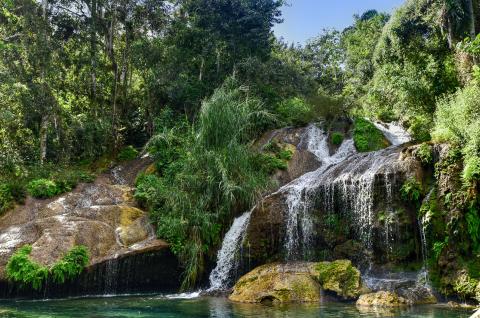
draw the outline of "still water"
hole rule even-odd
[[[285,318],[338,317],[342,318],[359,317],[385,317],[448,318],[454,317],[463,318],[468,318],[473,312],[465,310],[452,309],[442,305],[432,306],[422,306],[399,310],[358,310],[354,304],[333,303],[302,305],[272,306],[241,304],[233,303],[224,298],[205,297],[190,299],[172,299],[156,296],[138,296],[136,297],[86,298],[59,300],[27,301],[0,301],[0,317],[42,318],[53,317],[85,317],[92,318],[115,317],[125,318],[130,317],[146,318],[209,317],[223,318],[238,317],[273,317]]]

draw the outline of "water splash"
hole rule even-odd
[[[228,232],[227,232],[223,241],[222,246],[217,255],[217,264],[215,268],[211,273],[209,278],[210,282],[210,287],[208,291],[215,291],[227,289],[229,285],[233,272],[237,269],[239,261],[237,255],[236,255],[244,239],[246,230],[251,216],[252,210],[251,210],[236,218]]]
[[[395,122],[389,123],[373,122],[374,125],[382,132],[389,142],[393,145],[400,145],[411,141],[411,136],[400,124]]]

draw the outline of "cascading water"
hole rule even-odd
[[[394,122],[390,123],[385,123],[373,122],[376,127],[380,130],[391,144],[395,146],[403,144],[411,141],[411,136],[403,128],[400,124]]]
[[[328,214],[334,213],[352,218],[359,239],[367,249],[372,249],[372,231],[374,219],[375,187],[378,178],[383,178],[386,195],[387,206],[391,205],[398,181],[395,172],[402,171],[403,167],[398,159],[399,153],[401,148],[396,146],[411,140],[408,134],[397,125],[382,126],[382,130],[393,146],[383,150],[362,154],[356,152],[353,140],[345,139],[336,152],[330,155],[328,135],[315,125],[310,125],[307,129],[306,138],[303,142],[309,152],[315,155],[321,166],[317,170],[304,174],[281,188],[270,196],[276,196],[280,195],[286,199],[284,248],[286,260],[309,260],[315,237],[314,218],[312,213],[319,209]],[[225,289],[230,281],[231,275],[238,266],[238,250],[243,241],[250,218],[251,211],[237,218],[225,237],[222,247],[218,254],[217,266],[210,275],[210,291]],[[393,232],[388,223],[386,230],[387,245],[393,238]],[[394,218],[394,211],[387,209],[385,218]]]
[[[217,265],[211,273],[209,278],[210,282],[210,286],[209,291],[215,291],[227,288],[231,278],[238,265],[239,261],[236,255],[243,241],[244,237],[252,211],[248,211],[239,217],[235,219],[230,229],[226,234],[222,244],[222,246],[217,255]]]
[[[312,220],[310,213],[312,209],[311,204],[316,193],[319,178],[329,167],[342,161],[355,152],[354,144],[352,140],[345,140],[334,155],[330,156],[328,144],[328,135],[313,124],[308,129],[308,135],[307,149],[316,156],[317,160],[321,162],[321,167],[315,171],[305,174],[280,189],[275,193],[286,193],[286,201],[288,209],[286,223],[285,248],[287,260],[308,259],[311,248],[314,232]]]

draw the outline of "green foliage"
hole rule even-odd
[[[151,210],[151,215],[157,224],[158,236],[167,240],[184,265],[183,289],[194,285],[204,270],[205,257],[212,247],[219,243],[221,230],[230,223],[233,209],[247,209],[269,185],[268,171],[271,167],[264,161],[264,157],[255,153],[250,149],[249,144],[263,126],[275,119],[272,115],[261,109],[261,103],[256,99],[249,96],[247,88],[239,86],[230,80],[203,103],[196,126],[190,127],[183,122],[177,127],[165,130],[153,139],[148,148],[157,160],[157,165],[161,168],[158,175],[141,175],[137,180],[137,188],[135,196]],[[166,150],[168,154],[158,154],[157,152]]]
[[[343,134],[338,132],[334,132],[331,136],[331,142],[335,145],[339,145],[343,142],[344,138],[344,136]]]
[[[294,97],[283,101],[278,105],[276,110],[282,120],[286,123],[291,125],[300,126],[307,124],[313,120],[314,116],[312,113],[312,107],[304,100],[298,97]]]
[[[408,202],[412,202],[418,204],[422,194],[422,187],[421,183],[414,178],[409,178],[411,179],[406,180],[402,186],[400,191],[402,199]]]
[[[465,165],[463,173],[463,178],[468,184],[472,184],[473,182],[478,181],[480,180],[480,157],[476,156],[472,157],[470,157],[465,160]]]
[[[13,281],[18,282],[24,286],[30,286],[34,289],[37,290],[41,289],[48,277],[48,269],[30,260],[29,255],[32,251],[32,247],[30,245],[26,245],[21,248],[14,254],[10,258],[7,264],[6,269],[6,274],[7,278]]]
[[[130,145],[131,146],[124,147],[119,153],[117,157],[118,160],[121,161],[129,161],[134,159],[137,158],[138,154],[139,154],[137,150],[132,146]]]
[[[420,145],[415,154],[415,155],[423,164],[428,165],[433,163],[433,150],[431,146],[428,144],[424,143]]]
[[[446,97],[438,102],[433,136],[436,141],[443,142],[447,141],[456,146],[461,148],[465,159],[463,178],[466,183],[471,183],[478,179],[480,175],[480,162],[479,158],[480,154],[480,88],[476,85],[470,85],[462,89],[459,89],[456,93]]]
[[[470,205],[467,210],[465,217],[467,224],[467,229],[473,246],[473,250],[475,251],[479,251],[480,245],[480,217],[478,213],[477,206],[476,202],[471,202]]]
[[[6,275],[8,279],[21,284],[23,286],[28,286],[39,291],[51,275],[54,281],[58,283],[64,283],[65,280],[72,279],[79,275],[88,263],[89,259],[87,248],[83,246],[76,246],[71,250],[60,260],[53,265],[50,269],[37,263],[32,261],[29,257],[33,247],[29,245],[24,245],[10,257],[6,267]]]
[[[21,184],[17,183],[0,183],[0,215],[8,210],[13,207],[16,202],[23,203],[25,198],[26,194],[25,190]]]
[[[62,285],[66,280],[70,280],[74,278],[79,275],[88,264],[89,260],[89,256],[88,249],[84,246],[76,246],[66,254],[62,259],[57,262],[51,267],[50,272],[52,276],[53,281]]]
[[[56,183],[54,181],[45,179],[38,179],[30,182],[27,186],[27,190],[30,195],[37,198],[49,198],[54,196],[60,193],[60,189],[58,188]]]
[[[436,260],[438,260],[445,247],[447,246],[449,241],[449,237],[448,236],[443,240],[445,241],[440,241],[434,242],[433,246],[434,258]]]
[[[384,148],[388,146],[388,143],[380,130],[374,126],[371,122],[365,119],[361,118],[356,118],[354,124],[353,139],[356,147],[359,152],[366,152],[379,150]]]
[[[262,154],[260,158],[260,163],[269,174],[271,174],[278,170],[285,170],[289,167],[286,161],[279,158],[275,155],[269,154]]]

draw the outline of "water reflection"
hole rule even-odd
[[[399,309],[385,309],[357,308],[354,304],[336,303],[266,306],[262,305],[233,303],[224,298],[209,297],[192,299],[168,299],[164,297],[153,296],[149,297],[143,296],[133,297],[87,298],[61,300],[39,301],[0,301],[0,317],[17,318],[86,318],[161,318],[165,317],[172,318],[188,317],[203,318],[238,318],[242,317],[291,318],[312,318],[316,317],[329,318],[345,318],[362,317],[367,318],[390,317],[443,318],[468,318],[472,312],[463,310],[453,309],[442,306],[423,306]]]

